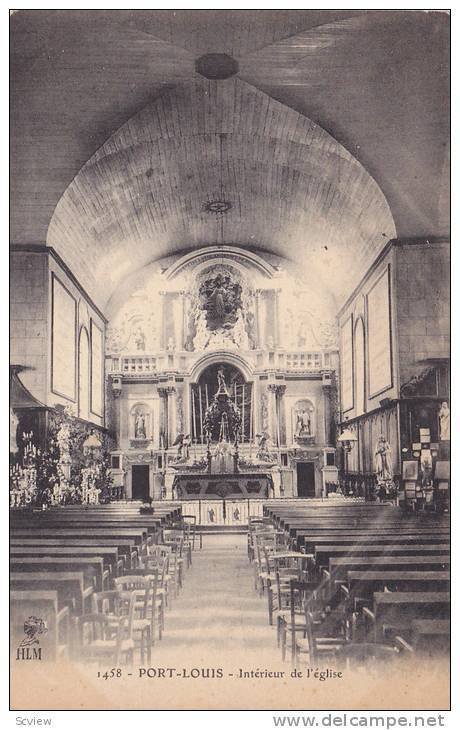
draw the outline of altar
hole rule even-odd
[[[244,421],[242,417],[244,410],[237,407],[227,388],[223,366],[217,369],[217,389],[204,411],[204,417],[200,419],[200,430],[205,439],[206,444],[205,451],[197,452],[196,444],[192,450],[190,436],[182,436],[177,439],[178,453],[176,460],[170,463],[169,478],[172,477],[171,498],[185,500],[241,499],[255,498],[266,499],[274,496],[275,492],[272,470],[277,468],[277,459],[271,457],[266,444],[267,438],[263,435],[259,435],[256,451],[252,453],[252,427],[250,431],[250,439],[249,452],[245,449],[241,452]]]
[[[240,499],[259,498],[264,499],[271,498],[274,494],[274,485],[272,476],[268,473],[256,472],[241,474],[199,474],[191,475],[186,473],[175,476],[172,489],[173,493],[173,498],[182,500],[205,499]]]

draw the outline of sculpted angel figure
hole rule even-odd
[[[189,458],[191,439],[189,434],[186,435],[180,432],[174,441],[173,446],[179,446],[178,450],[177,459],[187,461]]]

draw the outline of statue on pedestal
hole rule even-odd
[[[176,438],[173,444],[173,447],[178,445],[177,461],[189,461],[191,440],[190,434],[185,435],[181,432]]]
[[[445,400],[442,404],[438,414],[439,420],[440,433],[439,437],[440,441],[445,441],[450,440],[450,410],[447,402]]]
[[[229,395],[227,390],[223,368],[219,368],[217,374],[218,386],[217,395],[219,395],[223,394],[228,396]]]
[[[256,458],[261,461],[267,462],[271,460],[270,454],[268,449],[268,445],[269,437],[267,433],[261,432],[263,433],[256,434],[258,449],[256,454]]]
[[[145,416],[143,412],[138,412],[135,418],[135,439],[146,439]]]
[[[375,450],[374,455],[375,469],[378,483],[387,482],[391,481],[393,477],[392,461],[391,456],[391,449],[390,445],[384,436],[382,434],[378,440]]]

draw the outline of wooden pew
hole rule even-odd
[[[450,547],[448,543],[442,543],[440,544],[418,544],[414,545],[410,544],[386,544],[332,545],[319,546],[315,548],[314,554],[317,566],[326,566],[331,557],[359,557],[386,556],[390,555],[400,557],[406,555],[412,555],[417,556],[428,555],[449,554]]]
[[[408,570],[349,570],[347,574],[347,595],[352,599],[359,598],[370,601],[374,593],[381,592],[386,588],[390,591],[411,591],[440,592],[449,590],[450,582],[450,572],[437,570],[416,571]]]
[[[41,537],[67,537],[109,539],[120,539],[124,537],[134,540],[135,544],[141,547],[152,544],[151,539],[146,529],[142,528],[132,528],[116,527],[112,528],[100,527],[90,527],[86,526],[76,527],[30,527],[29,529],[21,528],[18,529],[12,528],[10,535],[14,538]]]
[[[80,540],[81,544],[95,545],[94,540],[99,540],[101,545],[127,544],[134,545],[137,553],[145,553],[148,545],[152,544],[151,536],[147,537],[147,533],[143,529],[107,528],[100,528],[94,529],[86,527],[76,528],[67,527],[69,528],[37,529],[34,528],[26,529],[11,530],[11,539],[61,539],[68,540],[63,544],[69,544],[72,539]]]
[[[429,556],[425,555],[421,556],[405,555],[398,557],[388,556],[340,557],[330,558],[328,569],[323,568],[323,574],[326,574],[326,578],[341,581],[345,580],[349,570],[357,571],[378,570],[386,571],[390,570],[431,571],[446,571],[450,565],[450,557],[448,553],[443,555]]]
[[[125,562],[124,558],[119,558],[117,547],[100,547],[78,546],[45,546],[47,545],[19,546],[14,545],[10,547],[10,557],[19,558],[22,556],[45,557],[64,557],[68,556],[73,557],[102,557],[104,562],[104,569],[108,569],[110,578],[116,577],[120,575],[124,572],[124,566]]]
[[[125,558],[127,564],[127,568],[132,568],[136,567],[138,560],[138,546],[132,538],[119,537],[118,539],[105,539],[89,537],[42,537],[38,536],[26,537],[13,537],[10,538],[10,545],[16,547],[22,546],[29,547],[35,546],[42,547],[76,547],[80,548],[87,547],[99,548],[104,547],[111,547],[117,549],[118,553],[119,559]]]
[[[100,591],[108,589],[109,577],[109,570],[104,570],[103,557],[76,557],[70,556],[62,557],[40,556],[27,556],[16,557],[10,556],[10,568],[13,573],[32,571],[34,572],[49,571],[61,572],[65,569],[74,570],[83,570],[86,581],[92,581],[96,590]]]
[[[86,581],[83,571],[67,571],[57,572],[44,570],[39,572],[14,572],[10,573],[10,583],[13,590],[30,591],[36,590],[43,591],[55,590],[58,595],[58,603],[60,608],[64,605],[68,605],[72,612],[76,614],[80,614],[84,612],[85,608],[89,608],[89,600],[94,591],[93,586]]]
[[[375,544],[386,545],[396,545],[400,544],[409,545],[425,544],[425,545],[449,542],[449,536],[438,532],[422,533],[418,533],[406,535],[400,533],[392,534],[386,532],[382,533],[375,533],[370,530],[366,532],[362,532],[346,530],[342,532],[328,533],[329,532],[317,533],[299,533],[294,544],[295,549],[300,550],[304,549],[307,552],[312,552],[314,548],[323,545],[358,545],[362,543],[369,545]]]
[[[411,592],[377,592],[373,594],[373,611],[364,606],[363,613],[367,624],[366,629],[376,642],[383,641],[391,633],[395,635],[411,630],[411,622],[415,619],[448,619],[450,612],[450,596],[448,592],[435,592],[413,591]]]
[[[450,649],[450,636],[451,630],[450,621],[446,619],[416,619],[411,622],[410,640],[415,652],[431,656],[435,656],[439,654],[448,654]]]
[[[11,590],[10,595],[10,634],[11,650],[14,661],[18,655],[21,660],[24,652],[24,657],[33,656],[33,649],[41,648],[40,657],[41,661],[54,661],[61,657],[68,657],[70,644],[70,614],[68,606],[59,605],[58,594],[57,590]],[[24,624],[32,615],[46,623],[46,633],[38,635],[39,645],[31,645],[27,655],[27,647],[20,648],[21,643],[26,637],[24,630]]]

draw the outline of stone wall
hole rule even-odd
[[[45,404],[47,393],[48,351],[48,339],[49,335],[48,314],[49,293],[48,288],[48,265],[47,256],[39,252],[35,253],[11,252],[10,281],[10,363],[25,366],[25,370],[21,372],[21,382],[39,400]]]
[[[450,357],[449,248],[449,243],[428,244],[427,243],[399,245],[396,249],[396,293],[398,320],[398,340],[400,383],[403,385],[427,366],[426,360]]]
[[[25,368],[20,375],[21,381],[31,394],[49,407],[71,405],[75,415],[78,416],[78,359],[77,336],[83,326],[91,336],[93,322],[103,333],[105,328],[105,321],[72,275],[53,252],[43,247],[35,251],[31,248],[11,251],[10,322],[10,330],[11,364],[21,365]],[[75,399],[60,394],[52,389],[52,323],[53,319],[52,306],[52,296],[53,276],[57,278],[76,302],[75,332],[69,331],[69,343],[75,342]],[[104,425],[103,414],[90,413],[89,420],[100,426]],[[101,367],[101,387],[104,387],[104,375]],[[102,361],[104,357],[104,346],[102,342]]]

